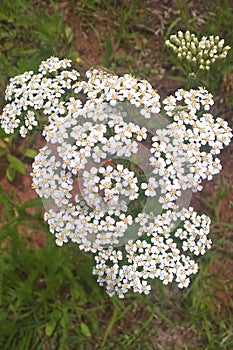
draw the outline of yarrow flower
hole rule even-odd
[[[215,118],[209,113],[214,102],[212,95],[204,88],[192,89],[188,91],[180,89],[160,102],[160,96],[150,83],[127,74],[122,77],[97,69],[87,71],[85,80],[81,80],[77,71],[71,69],[71,62],[53,57],[41,63],[37,74],[28,72],[11,80],[6,92],[8,102],[1,117],[1,124],[6,133],[13,133],[17,128],[23,137],[34,127],[40,127],[39,112],[48,118],[42,132],[46,142],[35,158],[31,175],[33,188],[42,199],[46,210],[44,217],[59,247],[70,241],[78,244],[80,249],[94,254],[96,264],[93,270],[100,285],[105,287],[110,296],[116,294],[121,298],[129,291],[148,294],[151,288],[149,280],[159,278],[165,285],[175,281],[181,289],[190,284],[190,276],[198,272],[196,257],[204,254],[211,246],[211,241],[208,237],[210,226],[210,219],[205,215],[199,215],[189,205],[192,192],[201,191],[203,179],[209,180],[222,169],[218,155],[222,148],[230,143],[232,134],[227,122],[220,118]]]
[[[46,115],[48,115],[48,122],[54,113],[64,114],[66,110],[64,101],[60,101],[60,99],[66,92],[72,88],[73,82],[77,80],[80,75],[75,69],[68,70],[71,66],[71,60],[60,60],[56,57],[52,57],[47,60],[42,62],[38,69],[38,73],[34,74],[32,71],[26,72],[20,75],[10,79],[10,84],[6,87],[5,97],[6,101],[9,101],[4,108],[1,117],[1,126],[8,135],[14,133],[16,128],[20,127],[19,132],[22,137],[26,136],[29,130],[38,125],[35,112],[40,110]]]
[[[157,216],[148,215],[146,223],[142,226],[144,233],[144,239],[132,241],[130,239],[125,246],[125,251],[117,250],[112,247],[99,251],[95,256],[96,266],[93,271],[98,277],[98,282],[106,287],[107,293],[111,296],[117,294],[121,299],[130,289],[134,292],[148,294],[151,288],[147,280],[158,278],[166,285],[174,280],[178,283],[178,288],[183,288],[188,286],[190,282],[190,276],[198,272],[198,266],[194,259],[194,256],[203,255],[211,245],[211,240],[207,238],[210,226],[210,218],[204,215],[198,215],[191,207],[178,212],[169,210],[165,213]],[[193,252],[192,258],[184,253],[188,251]],[[179,226],[176,227],[176,221],[179,221]]]
[[[204,36],[199,40],[195,34],[191,34],[188,30],[184,34],[182,31],[178,31],[178,33],[170,36],[169,40],[166,40],[165,44],[169,48],[176,54],[178,59],[182,60],[186,60],[194,69],[196,68],[202,70],[209,70],[211,65],[217,60],[226,58],[227,54],[230,49],[230,46],[224,46],[224,39],[220,39],[220,37],[212,35],[208,37]]]

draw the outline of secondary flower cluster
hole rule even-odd
[[[212,36],[207,37],[203,36],[200,41],[195,34],[191,34],[188,30],[184,34],[182,31],[178,31],[178,33],[174,35],[171,35],[169,39],[165,43],[167,47],[172,49],[180,60],[185,60],[194,67],[195,67],[201,70],[210,70],[210,65],[219,59],[223,59],[227,56],[230,46],[224,46],[224,39],[220,39],[219,36]]]
[[[68,70],[71,65],[71,60],[60,60],[56,57],[52,57],[46,61],[43,61],[39,67],[37,75],[32,71],[26,72],[20,75],[10,79],[10,82],[6,89],[5,96],[6,101],[10,101],[4,108],[1,117],[1,126],[7,134],[11,134],[15,132],[15,129],[20,127],[19,132],[22,137],[26,136],[28,132],[38,125],[38,121],[36,117],[36,111],[39,111],[48,116],[48,121],[50,121],[50,116],[52,113],[59,114],[65,113],[64,103],[66,102],[60,99],[67,91],[71,89],[74,81],[76,81],[80,74],[75,70]]]
[[[95,257],[96,265],[94,272],[98,277],[98,282],[102,285],[106,286],[107,293],[111,296],[116,294],[121,298],[131,289],[135,292],[148,294],[152,288],[147,281],[158,277],[165,285],[175,280],[178,284],[179,288],[187,287],[190,282],[189,276],[198,272],[198,266],[194,259],[184,253],[188,251],[197,256],[206,252],[211,246],[211,241],[207,237],[210,226],[210,218],[204,215],[198,215],[192,208],[188,208],[178,212],[170,210],[163,214],[157,216],[151,215],[145,215],[139,219],[140,223],[140,228],[145,238],[133,241],[129,240],[125,247],[125,252],[110,247],[104,250],[99,251]],[[176,228],[177,221],[180,223]]]
[[[10,102],[6,106],[1,117],[1,125],[7,133],[12,133],[18,128],[22,137],[37,124],[34,113],[40,111],[49,118],[42,133],[47,143],[39,152],[34,161],[32,175],[34,189],[43,200],[46,211],[45,218],[49,225],[50,232],[54,235],[59,246],[70,241],[78,244],[80,249],[94,253],[96,264],[92,273],[98,276],[98,282],[106,287],[107,293],[111,296],[115,294],[122,298],[129,290],[147,294],[150,290],[149,279],[158,278],[165,284],[176,281],[180,288],[187,287],[190,282],[190,276],[199,270],[194,257],[204,254],[211,245],[211,241],[208,237],[211,219],[204,215],[198,215],[189,205],[192,191],[202,190],[202,179],[209,179],[221,170],[221,164],[217,157],[223,147],[231,142],[232,133],[226,122],[220,118],[215,119],[209,112],[214,102],[211,94],[204,88],[188,91],[181,89],[161,103],[159,93],[146,81],[137,79],[128,74],[121,77],[96,69],[86,72],[86,80],[80,80],[78,71],[70,70],[70,61],[51,58],[40,65],[38,75],[29,72],[12,79],[7,89],[7,98]]]

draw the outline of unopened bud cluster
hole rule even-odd
[[[178,33],[174,35],[171,35],[169,39],[165,43],[167,47],[172,49],[180,60],[186,60],[190,64],[197,69],[204,70],[209,70],[211,65],[217,60],[226,58],[227,54],[230,49],[230,46],[224,46],[224,39],[220,39],[220,37],[212,35],[208,37],[204,36],[199,40],[195,34],[191,34],[188,30],[184,34],[182,31],[178,31]]]

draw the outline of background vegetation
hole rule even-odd
[[[37,134],[23,142],[15,136],[9,137],[0,131],[0,216],[0,349],[7,350],[91,350],[144,349],[229,350],[233,348],[233,242],[232,238],[233,222],[232,208],[233,204],[232,145],[222,153],[223,172],[211,182],[205,185],[204,191],[192,198],[194,207],[211,216],[213,224],[211,234],[214,246],[200,262],[200,271],[187,290],[181,291],[175,286],[164,287],[159,281],[154,281],[152,294],[148,296],[128,295],[126,299],[108,298],[105,293],[97,284],[91,272],[93,262],[91,255],[82,253],[73,244],[58,248],[42,219],[42,206],[40,201],[30,189],[30,164],[41,142]],[[222,36],[228,45],[233,46],[233,4],[231,0],[214,1],[124,0],[66,0],[62,1],[16,0],[12,1],[2,0],[0,4],[0,102],[4,105],[4,90],[9,78],[26,70],[36,69],[40,61],[52,55],[72,58],[76,67],[83,73],[91,66],[103,66],[119,74],[127,72],[149,80],[164,96],[184,85],[184,70],[164,46],[165,39],[176,30],[189,30],[200,36],[212,34]],[[227,120],[232,127],[233,91],[233,49],[226,60],[214,66],[210,77],[205,81],[216,100],[215,112]]]

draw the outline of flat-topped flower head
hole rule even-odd
[[[37,75],[31,71],[12,78],[6,89],[6,100],[10,101],[3,109],[2,115],[0,117],[1,128],[8,134],[13,134],[19,127],[19,132],[22,137],[25,137],[28,133],[30,131],[39,124],[37,117],[41,112],[46,115],[49,122],[51,114],[64,114],[66,111],[66,107],[65,102],[60,100],[72,87],[73,83],[77,80],[80,75],[75,69],[69,70],[71,66],[71,60],[64,59],[62,60],[56,57],[52,57],[44,61],[43,61],[39,67]],[[33,112],[33,119],[28,117],[28,115],[32,115]]]
[[[201,191],[203,180],[209,180],[222,169],[218,156],[224,146],[230,144],[232,132],[226,121],[211,114],[211,108],[214,102],[212,95],[203,87],[188,90],[180,89],[160,102],[160,96],[150,83],[127,74],[121,77],[97,68],[86,71],[86,78],[81,79],[78,72],[71,67],[71,60],[52,58],[42,62],[37,73],[27,72],[12,79],[6,90],[7,103],[1,116],[1,126],[9,135],[17,129],[22,137],[41,125],[41,118],[44,125],[42,133],[46,143],[39,151],[32,166],[32,186],[44,203],[46,220],[58,246],[71,242],[77,244],[80,249],[95,254],[95,266],[93,270],[100,285],[104,286],[110,296],[117,295],[122,299],[127,292],[149,294],[151,289],[150,279],[158,278],[165,285],[176,281],[179,288],[186,288],[190,283],[190,277],[198,272],[197,257],[205,254],[211,246],[210,232],[210,219],[205,215],[200,215],[189,206],[192,192]],[[178,54],[189,59],[194,52],[200,53],[208,47],[208,53],[213,53],[214,45],[218,46],[217,53],[225,54],[227,50],[222,40],[215,37],[204,38],[199,42],[194,34],[180,32],[171,38],[172,47],[184,47]]]

